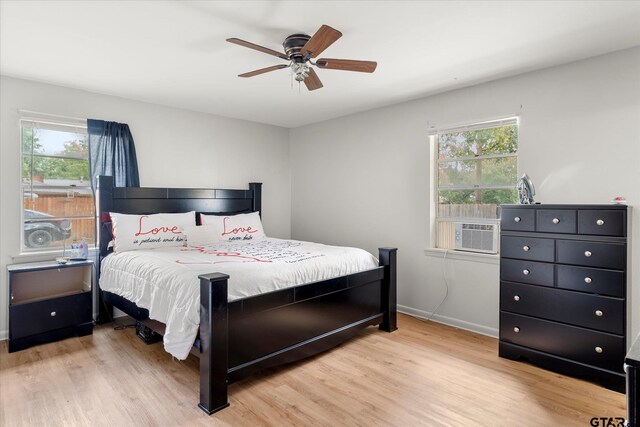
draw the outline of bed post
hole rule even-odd
[[[262,213],[262,209],[261,204],[262,196],[261,191],[262,187],[262,183],[251,182],[253,183],[249,183],[249,188],[253,191],[252,206],[252,211],[254,212],[259,211],[261,217]]]
[[[382,291],[382,296],[381,300],[384,313],[383,320],[379,327],[380,330],[391,332],[397,330],[397,284],[396,280],[397,270],[397,248],[379,248],[379,258],[380,266],[384,266],[385,270]]]
[[[113,317],[113,306],[103,299],[102,291],[99,286],[99,282],[101,263],[102,259],[108,254],[107,248],[109,239],[104,237],[102,228],[103,223],[110,220],[106,218],[113,209],[113,198],[114,178],[111,176],[97,176],[98,202],[99,211],[97,215],[98,219],[98,224],[96,224],[97,234],[99,237],[96,273],[98,300],[98,316],[95,323],[101,324],[112,321]]]
[[[209,415],[230,405],[227,400],[228,370],[228,302],[227,297],[228,275],[219,273],[199,275],[200,283],[200,400],[198,406]]]

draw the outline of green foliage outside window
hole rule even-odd
[[[517,199],[517,194],[514,188],[517,178],[517,167],[518,127],[514,125],[459,132],[445,133],[438,135],[438,157],[439,163],[438,190],[438,201],[440,205],[467,204],[480,204],[498,205],[506,203],[515,203]]]
[[[24,181],[31,181],[33,177],[39,177],[43,179],[86,181],[89,177],[88,150],[88,141],[85,135],[68,133],[69,140],[65,141],[62,149],[55,152],[49,152],[40,141],[38,130],[30,127],[22,127],[22,134],[23,155],[22,162],[22,176]]]

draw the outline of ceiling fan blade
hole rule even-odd
[[[239,75],[239,77],[252,77],[261,74],[289,67],[289,65],[283,65],[277,65],[264,68],[249,72],[245,73]]]
[[[316,65],[321,68],[326,69],[331,69],[349,71],[353,71],[370,73],[374,72],[377,66],[377,62],[371,61],[364,61],[344,59],[339,59],[321,58],[316,61]]]
[[[311,91],[324,87],[318,76],[316,72],[311,68],[310,67],[308,75],[304,80],[304,82],[308,90]]]
[[[309,54],[310,57],[315,58],[327,48],[342,36],[342,33],[326,25],[322,25],[318,31],[308,40],[301,50],[300,54],[304,55]]]
[[[230,38],[225,40],[226,41],[265,53],[281,58],[285,60],[289,60],[288,56],[283,53],[255,44],[240,39],[234,38]]]

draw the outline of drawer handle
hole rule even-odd
[[[596,222],[597,225],[600,226],[604,225],[605,221],[601,219],[598,219]]]
[[[514,219],[515,222],[517,223],[521,222],[521,218],[518,216],[517,215]]]
[[[592,283],[592,281],[591,277],[585,277],[584,280],[585,283],[588,284]]]
[[[513,328],[513,330],[515,333],[519,333],[520,332],[520,328],[516,326],[516,327]]]
[[[553,218],[552,220],[553,224],[557,224],[560,223],[560,219],[558,218]]]
[[[51,317],[55,317],[57,313],[54,311],[53,310],[50,314]]]
[[[515,295],[514,298],[515,301],[519,301],[520,299],[521,298],[517,295]]]
[[[524,275],[528,275],[530,274],[530,270],[526,269],[524,269],[523,272]]]
[[[596,310],[595,313],[596,316],[601,317],[602,317],[604,313],[602,313],[604,312],[600,310]]]
[[[526,245],[524,246],[523,247],[523,251],[528,252],[530,249],[530,247]]]
[[[599,346],[596,346],[595,349],[596,352],[599,353],[603,353],[603,348]]]
[[[584,253],[585,257],[590,257],[592,256],[592,252],[590,251],[585,251]]]

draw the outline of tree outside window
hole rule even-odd
[[[437,178],[436,247],[449,249],[454,247],[454,234],[455,222],[468,221],[498,223],[498,205],[518,202],[515,187],[517,176],[518,127],[516,119],[491,122],[440,132],[436,135],[437,151]]]

